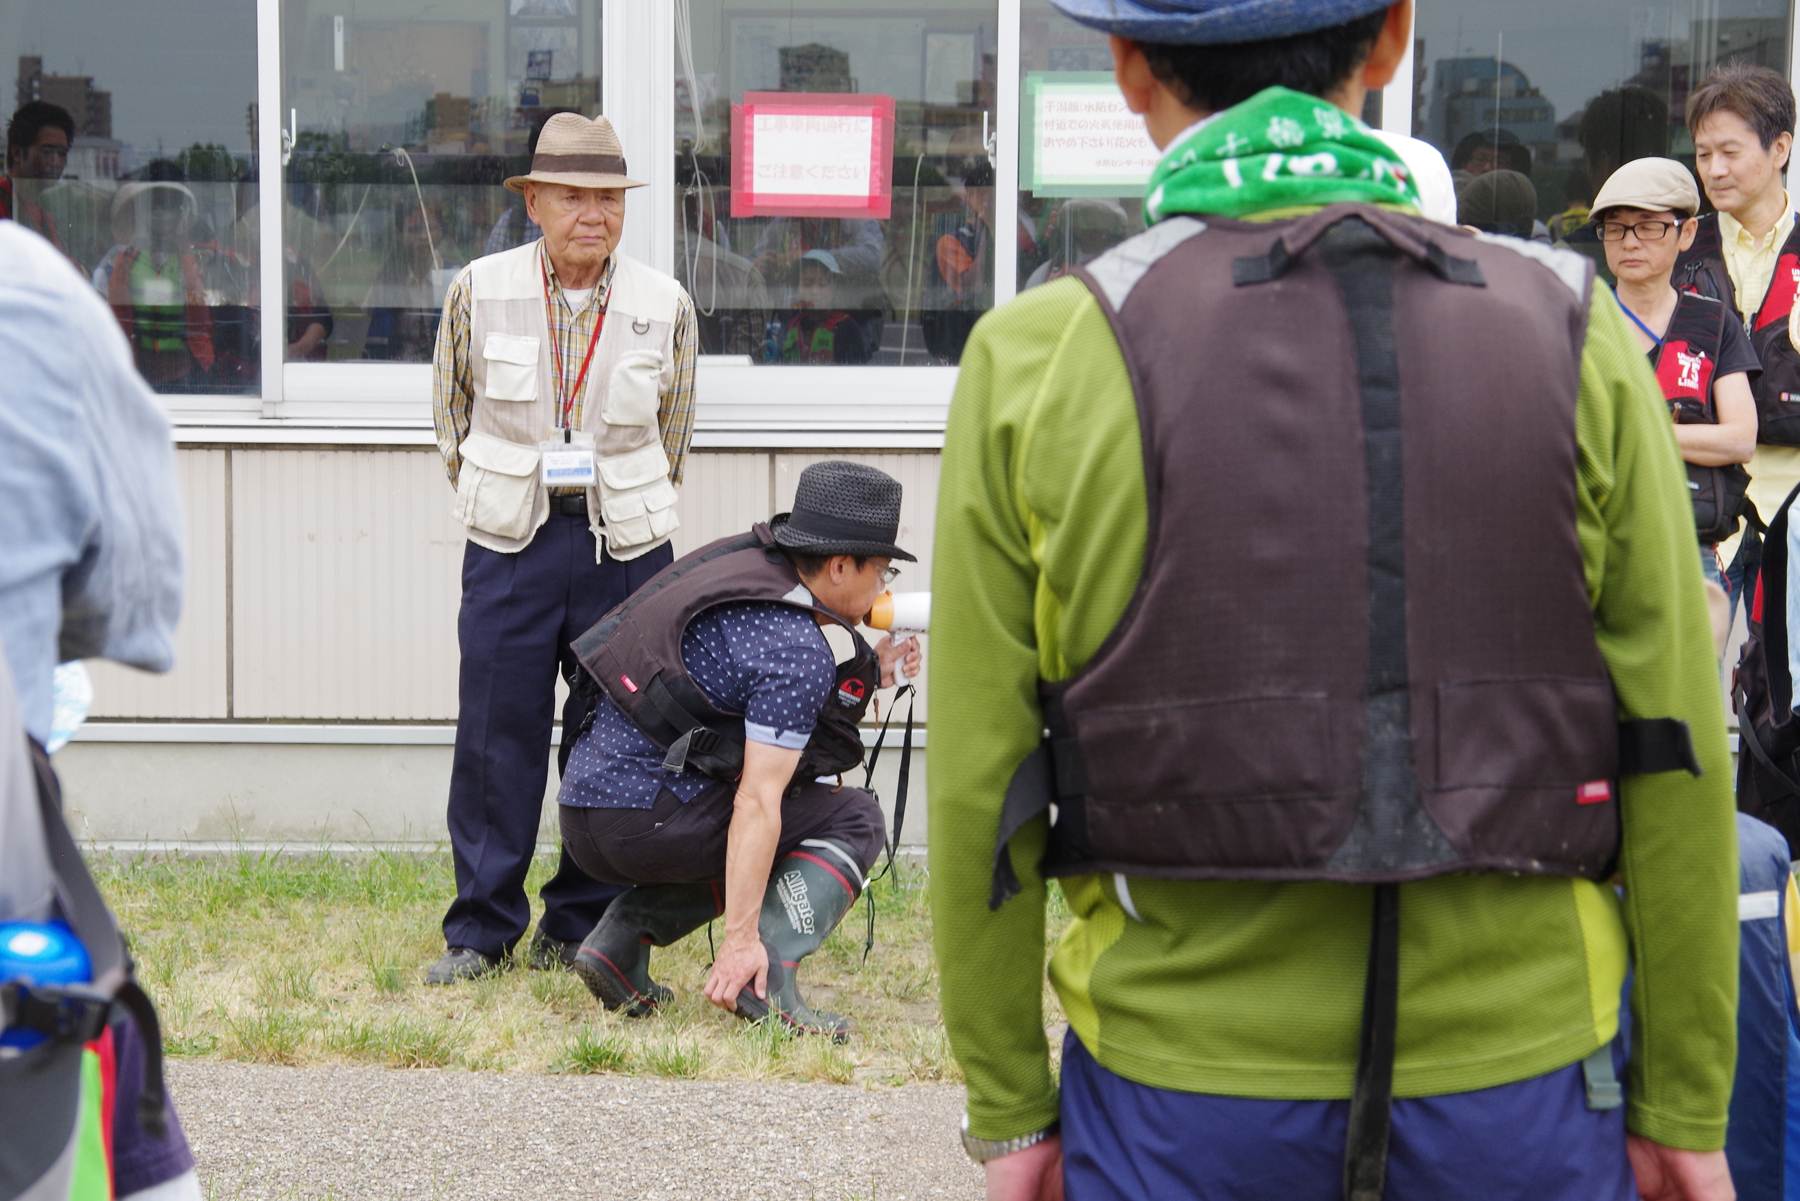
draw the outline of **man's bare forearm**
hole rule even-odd
[[[758,922],[762,898],[771,870],[781,830],[779,793],[771,804],[767,798],[752,795],[740,784],[729,829],[726,862],[726,898],[725,917],[727,942],[758,939]]]

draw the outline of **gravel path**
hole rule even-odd
[[[964,1095],[961,1087],[928,1085],[877,1088],[793,1083],[687,1082],[631,1077],[583,1077],[350,1067],[290,1068],[173,1060],[168,1066],[171,1086],[211,1201],[276,1198],[382,1201],[386,1199],[603,1197],[650,1201],[756,1197],[779,1201],[918,1201],[927,1198],[979,1199],[981,1178],[955,1140]]]

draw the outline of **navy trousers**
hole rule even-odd
[[[596,543],[585,518],[552,514],[527,547],[515,554],[498,553],[469,542],[465,551],[458,630],[461,655],[458,725],[447,815],[458,892],[442,923],[446,942],[494,956],[506,955],[525,933],[531,912],[523,884],[536,846],[551,747],[555,685],[560,665],[573,663],[568,644],[674,559],[668,545],[628,562],[596,562]],[[583,940],[621,888],[594,880],[582,872],[564,848],[554,877],[540,890],[544,906],[538,930],[559,941]]]
[[[1177,1092],[1135,1083],[1106,1070],[1072,1032],[1065,1039],[1061,1084],[1065,1195],[1069,1201],[1339,1201],[1348,1102],[1263,1100]],[[1576,1064],[1538,1077],[1502,1086],[1446,1096],[1396,1099],[1384,1201],[1632,1201],[1638,1194],[1626,1154],[1625,1108],[1588,1109],[1582,1067]]]

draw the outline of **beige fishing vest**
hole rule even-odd
[[[525,548],[549,514],[548,496],[539,470],[539,442],[558,436],[558,386],[545,307],[541,241],[476,260],[468,268],[471,296],[471,361],[474,397],[469,434],[459,448],[463,459],[453,509],[474,543],[511,554]],[[660,396],[674,384],[673,330],[682,291],[677,281],[615,251],[616,265],[604,323],[584,387],[578,429],[594,435],[598,481],[585,492],[598,547],[618,561],[636,558],[665,543],[678,525],[676,498],[657,422]]]

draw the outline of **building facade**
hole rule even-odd
[[[524,169],[535,128],[557,110],[609,115],[645,188],[630,193],[623,249],[684,281],[701,313],[700,414],[682,502],[678,552],[783,509],[805,464],[830,455],[872,462],[906,484],[903,542],[921,553],[897,587],[928,588],[938,452],[962,346],[980,313],[1091,258],[1141,227],[1141,185],[1155,154],[1111,87],[1106,43],[1037,0],[806,0],[445,0],[426,9],[394,0],[67,0],[55,6],[0,0],[0,61],[18,63],[17,96],[69,107],[78,131],[65,177],[23,182],[56,217],[66,253],[117,306],[155,306],[135,271],[170,260],[189,265],[205,296],[204,326],[169,345],[139,344],[141,363],[176,424],[192,560],[179,668],[164,678],[98,665],[94,721],[60,758],[86,835],[116,843],[433,843],[439,840],[456,703],[456,621],[462,541],[430,429],[430,357],[444,288],[466,262],[536,235],[501,180]],[[1540,222],[1580,221],[1604,166],[1641,154],[1691,155],[1681,116],[1689,90],[1719,61],[1754,60],[1787,73],[1794,58],[1792,0],[1718,0],[1708,7],[1420,0],[1412,57],[1364,117],[1435,143],[1463,175],[1514,169],[1531,180]]]

